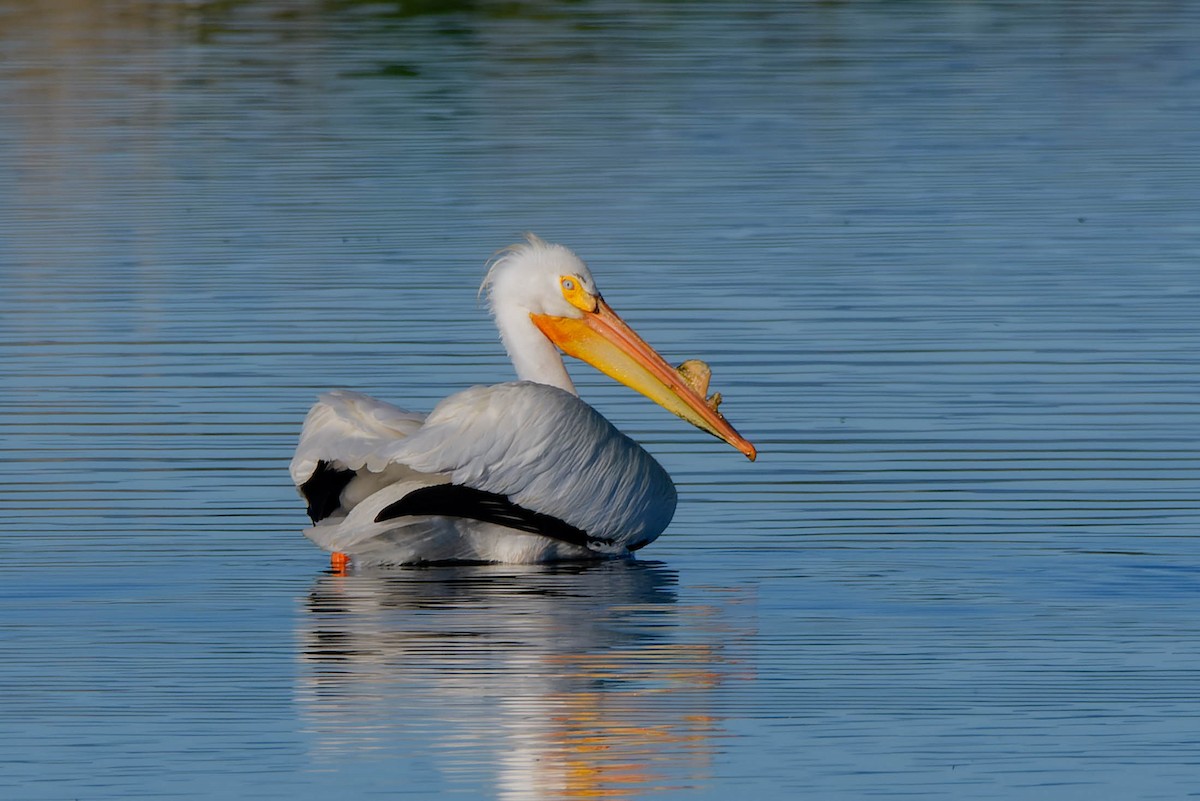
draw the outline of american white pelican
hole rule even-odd
[[[629,554],[656,539],[673,519],[677,492],[667,472],[644,450],[578,397],[557,348],[590,364],[754,459],[757,451],[717,411],[720,395],[706,398],[709,372],[704,362],[690,361],[675,369],[644,342],[603,300],[587,266],[572,251],[529,235],[527,242],[508,248],[492,264],[484,281],[497,327],[520,380],[493,386],[475,386],[444,399],[426,417],[347,390],[325,393],[308,414],[290,470],[314,524],[304,534],[333,554],[334,565],[455,561],[525,563]]]

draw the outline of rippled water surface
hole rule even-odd
[[[17,2],[0,4],[0,798],[18,799],[484,797],[507,798],[1179,799],[1200,793],[1200,43],[1200,8],[1191,3],[263,3]],[[585,367],[575,371],[582,394],[665,463],[682,497],[673,526],[635,562],[582,567],[401,569],[336,576],[300,533],[306,520],[285,471],[301,420],[316,391],[345,385],[422,410],[453,390],[512,377],[477,292],[485,259],[526,230],[572,245],[592,266],[610,303],[671,359],[707,358],[729,417],[761,450],[754,464]]]

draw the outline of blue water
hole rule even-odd
[[[1200,794],[1200,75],[1200,8],[1191,3],[276,3],[16,2],[0,6],[0,798],[12,799],[484,797],[488,798],[1177,799]],[[389,570],[335,577],[301,532],[306,520],[285,472],[303,415],[318,390],[349,386],[418,410],[467,385],[512,378],[477,291],[487,257],[528,230],[571,246],[589,261],[609,302],[667,357],[707,359],[728,418],[761,450],[755,464],[583,366],[573,371],[583,396],[653,452],[676,478],[682,502],[671,529],[636,561],[583,569],[490,567]]]

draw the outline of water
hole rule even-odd
[[[366,3],[69,3],[0,5],[0,797],[19,799],[457,797],[1101,799],[1176,799],[1200,793],[1200,569],[1194,537],[1200,524],[1200,167],[1200,9],[1189,3],[952,4]],[[678,482],[682,503],[671,529],[636,562],[579,568],[445,568],[334,576],[300,533],[305,518],[285,474],[299,424],[316,391],[346,385],[422,410],[455,389],[512,376],[476,294],[485,259],[527,229],[572,246],[590,262],[609,301],[669,358],[707,358],[729,417],[762,453],[755,465],[597,374],[575,370],[583,396],[658,456]]]

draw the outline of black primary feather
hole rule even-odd
[[[592,537],[584,531],[553,516],[533,511],[516,504],[506,496],[455,484],[440,484],[415,490],[381,510],[375,519],[376,523],[407,516],[443,516],[477,520],[540,535],[585,548],[596,545],[612,544],[610,540]]]
[[[326,461],[319,461],[311,477],[300,486],[301,493],[307,503],[307,513],[314,524],[332,515],[341,505],[340,496],[342,492],[355,475],[354,471],[337,467]]]

